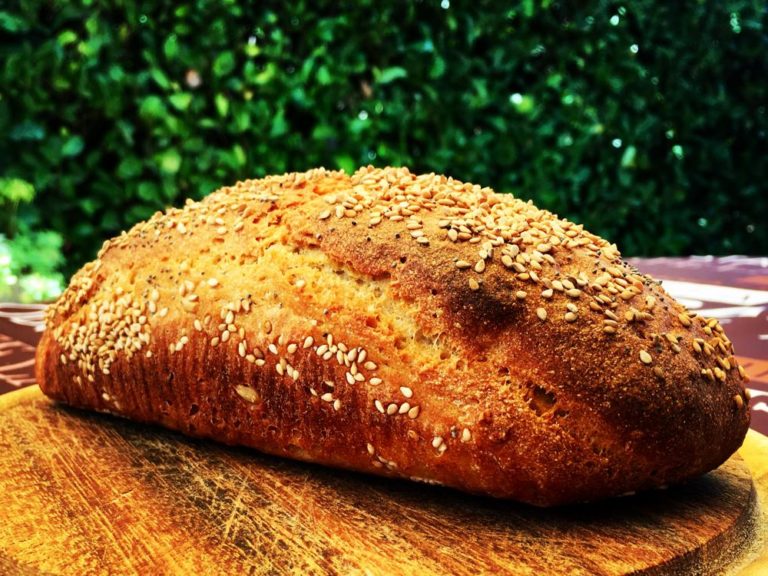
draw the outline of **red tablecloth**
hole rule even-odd
[[[664,281],[664,286],[671,294],[702,315],[716,317],[723,325],[729,338],[733,341],[737,356],[751,378],[749,386],[752,394],[752,427],[764,434],[768,434],[768,257],[752,258],[734,256],[721,258],[707,257],[637,259],[630,260],[640,270]],[[33,368],[34,349],[42,329],[42,305],[25,306],[0,303],[0,394],[34,383]]]

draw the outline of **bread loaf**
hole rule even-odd
[[[655,281],[623,262],[616,247],[579,226],[513,197],[439,175],[416,175],[403,168],[367,168],[350,175],[321,169],[242,182],[153,217],[104,245],[97,259],[80,269],[61,298],[51,307],[37,357],[37,379],[46,395],[63,402],[281,456],[369,473],[447,485],[462,490],[543,505],[591,500],[681,481],[719,466],[740,446],[749,424],[744,374],[719,323],[687,311]]]

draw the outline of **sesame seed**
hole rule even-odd
[[[275,367],[277,373],[282,376],[285,373],[285,369],[282,363],[277,363]]]
[[[307,349],[311,347],[313,345],[314,341],[313,337],[311,336],[307,336],[304,341],[302,345],[303,349]]]
[[[432,441],[432,446],[437,449],[438,448],[442,445],[444,441],[442,437],[438,436],[435,436]]]
[[[407,402],[405,402],[400,405],[398,412],[400,415],[405,414],[410,410],[410,404]]]
[[[341,405],[341,400],[339,399],[335,399],[333,403],[333,408],[336,412],[337,411],[340,409]]]
[[[369,443],[367,443],[366,448],[369,455],[373,456],[375,453],[375,449],[373,445]]]
[[[156,302],[160,299],[160,295],[158,290],[153,288],[150,294],[150,298],[152,302]]]
[[[645,350],[641,350],[639,354],[640,360],[645,364],[651,364],[652,360],[652,356],[646,351]]]
[[[577,315],[573,312],[569,311],[564,315],[564,319],[569,323],[573,322],[577,320]]]
[[[252,388],[247,386],[237,385],[235,388],[236,392],[240,397],[249,402],[254,403],[259,400],[259,396],[257,392]]]
[[[683,313],[682,313],[678,315],[678,318],[681,323],[684,327],[690,327],[692,323],[690,318],[687,314]]]
[[[326,401],[324,402],[329,402],[333,401],[333,394],[330,392],[326,393],[325,393],[320,396],[321,400]]]
[[[465,443],[470,441],[471,437],[471,432],[468,428],[464,428],[461,435],[461,441]]]
[[[474,269],[475,272],[480,273],[484,272],[486,268],[485,260],[481,259],[475,264]]]
[[[202,331],[203,328],[201,323],[199,319],[195,319],[194,322],[194,327],[196,331]]]
[[[543,321],[545,321],[547,317],[547,312],[544,308],[541,307],[537,308],[536,313],[539,319]]]
[[[566,293],[569,297],[576,298],[580,297],[582,291],[576,288],[573,288],[568,290],[567,289]]]
[[[210,345],[214,347],[215,347],[219,344],[220,340],[220,338],[218,337],[213,337],[210,341]]]
[[[416,239],[417,242],[422,245],[429,245],[429,241],[427,237],[421,236]]]
[[[331,211],[329,210],[325,210],[321,212],[318,218],[320,219],[318,220],[324,220],[330,217],[331,213]]]
[[[377,377],[376,377],[369,379],[369,383],[372,385],[378,385],[382,383],[382,379]]]
[[[471,267],[470,263],[464,260],[458,260],[455,262],[455,266],[459,269],[467,269]]]
[[[388,415],[392,415],[396,414],[398,410],[398,406],[394,403],[390,403],[387,407],[386,410],[386,414]]]
[[[376,363],[372,361],[368,361],[364,363],[364,368],[367,370],[372,371],[377,369],[378,367]]]
[[[378,399],[374,401],[374,405],[379,412],[383,414],[385,413],[385,410],[380,400],[378,400]]]
[[[574,314],[578,313],[578,307],[574,304],[570,302],[569,301],[566,305],[567,310],[574,313]]]
[[[522,300],[526,298],[527,294],[525,291],[520,290],[515,293],[516,298]]]
[[[408,417],[412,419],[413,419],[417,418],[420,412],[420,407],[418,406],[412,406],[408,411]]]
[[[550,288],[542,291],[541,296],[546,299],[548,299],[552,297],[553,295],[553,290]]]
[[[479,290],[480,286],[478,282],[474,278],[470,278],[468,282],[469,287],[472,291],[476,291]]]
[[[354,375],[353,376],[350,372],[346,372],[345,377],[348,384],[353,385],[355,384],[355,380]]]
[[[736,405],[739,410],[743,407],[744,403],[742,396],[738,394],[736,394],[733,398]]]
[[[294,343],[292,343],[287,346],[287,351],[289,354],[293,354],[297,351],[298,347],[298,345]]]
[[[409,398],[409,399],[413,396],[413,392],[411,388],[407,387],[403,386],[405,387],[400,387],[400,391],[404,397]]]

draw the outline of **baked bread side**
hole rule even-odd
[[[153,218],[106,244],[95,262],[85,266],[50,312],[37,357],[38,380],[45,394],[72,405],[109,412],[231,444],[248,445],[265,452],[350,469],[445,484],[460,489],[544,505],[594,499],[683,480],[716,467],[738,448],[749,424],[743,372],[719,323],[688,313],[653,280],[624,264],[615,246],[531,204],[441,176],[411,174],[407,169],[365,169],[351,175],[321,170],[243,182]]]

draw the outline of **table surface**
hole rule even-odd
[[[744,367],[751,380],[748,386],[751,392],[752,428],[764,434],[768,434],[768,257],[704,257],[634,259],[629,260],[642,271],[660,280],[667,291],[691,309],[705,316],[716,317],[724,327],[729,338],[733,341],[737,357]],[[34,384],[34,350],[42,330],[43,306],[0,303],[0,394]]]

